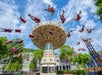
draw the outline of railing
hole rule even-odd
[[[33,30],[40,26],[48,25],[52,25],[57,26],[63,30],[65,30],[65,29],[62,25],[61,23],[54,21],[45,21],[43,22],[42,22],[36,25],[33,29]]]

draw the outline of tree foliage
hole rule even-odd
[[[37,66],[36,63],[37,65],[38,61],[40,62],[43,56],[43,54],[44,50],[32,50],[31,48],[31,53],[32,51],[34,55],[32,56],[34,56],[32,61],[31,61],[29,66],[30,70],[34,70],[32,71],[36,70]],[[40,63],[39,62],[39,64],[40,64]]]
[[[0,59],[3,58],[5,58],[8,54],[8,50],[6,45],[3,45],[5,44],[3,43],[7,41],[7,38],[5,37],[0,37]]]
[[[60,58],[63,59],[68,58],[72,56],[74,52],[74,49],[69,46],[65,45],[61,47],[60,50]]]
[[[17,71],[22,69],[22,58],[17,57],[13,57],[15,58],[10,59],[11,61],[3,66],[3,69],[7,71]]]
[[[85,54],[79,53],[78,56],[72,58],[73,63],[77,63],[84,66],[85,68],[85,64],[86,64],[90,62],[90,55],[89,54]]]
[[[19,40],[23,40],[19,38],[13,39],[13,41],[15,42],[7,45],[7,46],[9,50],[10,56],[11,54],[11,48],[15,47],[15,48],[19,50],[14,53],[17,54],[18,54],[23,51],[22,48],[24,47],[24,43],[16,43],[18,39]]]
[[[97,8],[97,13],[100,17],[101,23],[102,21],[102,0],[95,0],[95,5],[96,5],[98,9]]]
[[[10,70],[10,71],[14,70],[12,71],[16,70],[20,70],[22,67],[22,59],[23,58],[19,57],[19,55],[22,51],[23,46],[24,48],[24,43],[19,43],[18,45],[17,40],[20,40],[20,38],[13,39],[14,42],[9,44],[3,44],[9,40],[5,37],[0,37],[0,59],[1,59],[3,64],[5,64],[3,67],[4,70]],[[14,53],[13,55],[12,52],[11,48],[12,48],[15,47],[17,49]]]
[[[44,50],[35,50],[34,53],[34,57],[38,59],[40,61],[43,56],[43,54]]]
[[[34,58],[30,63],[30,66],[29,67],[31,71],[34,71],[36,68],[36,63],[34,62]]]

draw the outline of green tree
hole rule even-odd
[[[43,56],[43,54],[44,50],[34,50],[34,57],[38,59],[40,61]]]
[[[85,54],[79,53],[78,55],[72,58],[72,60],[74,63],[78,63],[79,64],[83,66],[81,67],[85,67],[86,64],[90,62],[90,55],[89,54]]]
[[[60,58],[62,59],[69,58],[73,55],[74,51],[74,49],[69,46],[65,45],[63,45],[60,49]]]
[[[8,71],[17,71],[22,69],[22,58],[17,57],[13,57],[15,58],[10,59],[9,63],[8,63],[3,66],[3,70],[4,69]]]
[[[14,53],[17,54],[18,54],[24,50],[20,50],[24,47],[24,43],[17,43],[17,40],[23,40],[19,38],[17,38],[12,40],[15,42],[7,45],[7,46],[10,52],[9,52],[11,55],[11,48],[15,47],[15,48],[19,50]]]
[[[7,39],[6,37],[0,37],[0,59],[4,58],[8,56],[8,52],[7,45],[4,44],[5,41],[6,43]]]
[[[24,43],[17,43],[17,40],[23,40],[19,38],[15,38],[17,39],[13,39],[14,42],[10,44],[7,45],[8,53],[8,57],[6,58],[10,58],[7,60],[9,60],[7,64],[5,64],[3,68],[5,69],[3,70],[14,70],[12,71],[16,70],[20,70],[22,66],[22,59],[23,58],[19,57],[19,54],[23,53],[22,52],[22,48],[24,47]],[[13,55],[11,49],[12,48],[15,47],[16,49],[16,50]]]
[[[42,59],[44,50],[34,50],[34,65],[36,69],[38,63],[39,65],[41,60]]]
[[[33,59],[30,63],[30,67],[29,65],[30,70],[34,71],[36,68],[36,62],[33,61],[36,59]]]
[[[95,0],[95,5],[96,5],[98,9],[97,8],[97,13],[100,17],[101,23],[102,21],[102,0]]]

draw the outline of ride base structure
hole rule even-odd
[[[38,47],[42,49],[44,49],[44,53],[42,59],[40,63],[40,74],[43,75],[56,75],[56,68],[55,70],[56,66],[56,60],[54,52],[54,50],[60,47],[65,43],[66,39],[66,34],[63,27],[58,23],[56,22],[51,21],[47,21],[45,22],[40,23],[37,25],[38,26],[34,28],[32,33],[34,36],[34,38],[32,38],[33,43]]]

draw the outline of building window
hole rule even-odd
[[[52,59],[49,60],[52,61]]]
[[[60,65],[60,70],[62,70],[61,67]]]
[[[46,59],[43,60],[46,62]]]
[[[53,50],[53,45],[49,43],[48,42],[45,46],[45,50],[49,50],[47,49]]]
[[[53,46],[54,45],[50,44],[50,48],[49,49],[53,50]]]
[[[49,73],[51,73],[51,67],[49,67]]]
[[[59,62],[59,60],[56,61]]]
[[[71,69],[70,65],[68,65],[69,67],[69,69]]]
[[[47,43],[45,46],[45,50],[49,49],[49,47]]]
[[[56,68],[58,71],[58,66]]]
[[[47,73],[48,71],[48,67],[42,67],[42,73]]]
[[[52,73],[55,73],[55,67],[52,67]]]
[[[68,65],[66,65],[67,69],[68,70],[69,70]]]
[[[65,66],[63,66],[63,70],[65,70]]]
[[[53,67],[42,67],[42,73],[55,73],[55,68]]]

